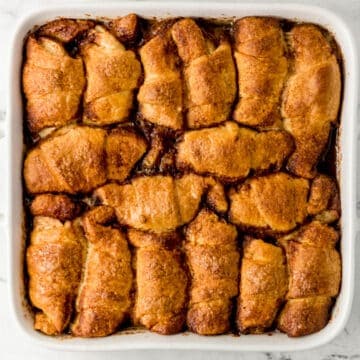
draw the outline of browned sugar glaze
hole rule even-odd
[[[329,33],[313,24],[297,24],[273,18],[251,17],[218,23],[202,19],[145,20],[130,14],[104,22],[89,20],[58,19],[42,26],[28,36],[25,46],[22,84],[25,107],[24,133],[27,147],[23,169],[28,227],[25,271],[28,279],[28,296],[35,313],[34,328],[50,335],[69,333],[75,336],[96,337],[109,335],[128,326],[140,326],[161,334],[172,334],[188,330],[205,336],[230,332],[262,333],[276,328],[290,336],[301,336],[319,331],[327,324],[333,302],[339,292],[341,273],[339,242],[340,199],[336,178],[335,145],[341,90],[341,57]]]

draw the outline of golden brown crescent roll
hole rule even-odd
[[[237,325],[241,332],[262,333],[267,329],[272,326],[280,306],[285,299],[285,296],[288,289],[288,281],[285,261],[285,257],[281,248],[263,241],[259,239],[247,238],[244,243],[243,248],[243,256],[241,264],[240,281],[240,290],[238,299],[237,320]]]
[[[256,178],[250,178],[246,182],[239,186],[238,190],[232,188],[229,194],[231,203],[229,215],[231,222],[244,227],[252,227],[265,230],[270,229],[274,231],[288,231],[294,228],[297,224],[302,223],[307,215],[307,200],[309,189],[309,182],[305,179],[294,178],[282,172]]]
[[[27,124],[31,132],[36,133],[47,127],[59,127],[67,124],[76,119],[79,107],[81,97],[85,84],[85,78],[82,60],[79,58],[73,58],[69,55],[61,44],[53,40],[43,37],[37,39],[33,36],[29,36],[26,46],[25,63],[23,69],[22,79],[23,89],[26,100],[26,116]]]
[[[34,328],[50,335],[54,335],[62,333],[69,323],[78,289],[80,281],[84,257],[85,241],[80,225],[78,221],[61,223],[59,220],[48,217],[38,216],[33,219],[33,228],[30,239],[30,245],[26,251],[27,269],[29,276],[29,294],[30,300],[33,306],[40,310],[35,316],[35,321]]]
[[[134,263],[136,271],[136,287],[134,317],[134,323],[142,325],[152,331],[162,334],[173,334],[181,331],[185,325],[187,277],[182,264],[181,253],[176,248],[176,244],[177,240],[175,234],[152,234],[130,229],[128,232],[130,242],[137,247]],[[164,244],[173,245],[165,248]]]
[[[182,105],[183,105],[182,92],[181,70],[178,65],[178,57],[176,53],[176,49],[173,43],[169,31],[156,36],[146,43],[139,51],[145,75],[144,82],[140,89],[138,94],[139,108],[142,115],[147,121],[160,125],[169,127],[176,130],[181,129],[183,124]]]
[[[241,124],[262,128],[278,128],[282,127],[280,111],[280,105],[281,93],[287,76],[288,64],[286,57],[286,49],[283,31],[280,26],[279,20],[273,18],[259,17],[247,17],[236,21],[234,30],[235,44],[235,56],[238,74],[239,99],[232,117]]]
[[[86,68],[87,86],[84,97],[84,122],[89,124],[104,125],[121,122],[128,118],[130,111],[133,106],[133,91],[138,87],[138,83],[141,75],[141,66],[133,51],[127,49],[108,31],[103,27],[99,25],[89,31],[87,38],[81,46],[81,53],[84,59]]]
[[[319,28],[313,25],[306,24],[294,26],[289,35],[290,43],[294,56],[294,71],[287,83],[283,98],[282,113],[285,118],[284,127],[293,135],[296,145],[296,150],[290,158],[288,164],[288,169],[296,175],[312,179],[316,174],[316,165],[326,145],[329,135],[331,123],[336,122],[339,107],[341,90],[341,79],[339,65],[335,55],[328,41]]]
[[[206,39],[197,25],[194,20],[186,18],[179,21],[174,24],[171,31],[172,36],[177,46],[179,55],[183,62],[184,66],[185,86],[186,86],[185,93],[186,97],[185,104],[187,123],[188,127],[193,128],[207,126],[227,120],[236,94],[236,76],[234,63],[232,58],[231,47],[229,43],[223,39],[217,48],[211,41]]]
[[[94,208],[83,216],[83,225],[88,243],[87,255],[83,278],[77,302],[77,316],[72,327],[72,333],[77,336],[88,337],[96,337],[109,335],[115,331],[129,313],[131,302],[130,293],[133,278],[131,266],[131,256],[125,235],[118,229],[105,225],[115,219],[114,210],[109,207],[102,206]]]
[[[325,296],[317,296],[313,297],[294,299],[288,300],[278,318],[278,329],[288,334],[287,335],[292,337],[308,335],[319,331],[327,325],[329,318],[329,314],[332,304],[332,298]]]
[[[95,26],[95,22],[91,20],[78,20],[66,18],[61,18],[49,22],[39,28],[36,33],[37,35],[50,37],[64,43],[68,43],[84,32],[94,27]]]
[[[135,178],[127,185],[108,184],[97,189],[95,194],[103,204],[114,207],[116,212],[117,218],[120,224],[129,226],[144,231],[148,230],[158,233],[168,232],[188,222],[195,216],[202,198],[211,187],[215,187],[216,183],[212,178],[205,178],[192,174],[187,174],[180,178],[175,179],[170,176],[164,176],[160,175],[152,176],[143,176]],[[221,189],[217,189],[219,192],[211,199],[218,205],[223,208],[227,205],[221,201]]]
[[[330,296],[336,296],[339,290],[340,278],[341,273],[340,268],[340,257],[338,251],[334,248],[339,239],[339,235],[337,231],[331,227],[318,221],[314,221],[303,227],[298,231],[279,240],[280,244],[284,246],[286,252],[290,278],[289,283],[289,290],[287,294],[287,299],[325,295]]]
[[[315,216],[315,220],[316,219],[323,223],[331,223],[339,219],[341,211],[340,196],[338,187],[336,181],[332,178],[323,174],[319,174],[313,179],[311,187],[308,202],[307,210],[310,215]]]
[[[125,16],[111,20],[108,25],[113,34],[122,42],[129,44],[133,44],[137,39],[140,32],[140,24],[139,19],[137,15],[132,13]]]
[[[181,231],[176,231],[160,233],[156,234],[156,233],[142,231],[131,228],[129,228],[127,233],[128,239],[132,246],[139,248],[149,246],[158,245],[169,250],[177,248],[181,245],[182,240]]]
[[[263,171],[270,168],[273,170],[280,169],[284,160],[289,156],[293,148],[293,144],[291,136],[286,131],[269,131],[259,133],[245,128],[241,128],[232,122],[227,122],[223,125],[207,129],[196,130],[186,132],[182,140],[177,144],[177,166],[180,168],[189,168],[200,174],[210,174],[215,176],[224,181],[234,181],[246,177],[252,169],[256,171]]]
[[[85,126],[75,126],[71,125],[58,130],[37,144],[33,149],[28,152],[24,165],[24,177],[27,188],[30,193],[55,192],[64,192],[72,194],[81,193],[86,193],[103,184],[107,179],[122,181],[126,179],[138,160],[142,157],[146,150],[146,143],[143,137],[131,130],[120,128],[113,129],[107,133],[104,129]]]
[[[206,201],[210,208],[214,210],[219,213],[225,213],[228,209],[228,204],[224,186],[220,182],[216,181],[212,181],[212,179],[211,178],[207,178],[207,182],[209,183],[211,187],[208,192],[207,195]]]
[[[78,126],[69,126],[58,130],[36,145],[33,149],[28,152],[24,164],[24,176],[27,189],[29,193],[56,192],[64,192],[72,194],[81,192],[85,193],[90,191],[106,181],[106,168],[104,150],[106,132],[100,129]]]
[[[154,131],[151,135],[151,140],[150,147],[143,159],[142,164],[142,168],[146,171],[152,172],[156,171],[156,170],[161,162],[161,159],[163,154],[165,150],[164,141],[164,137],[160,132],[156,131]]]
[[[331,303],[331,298],[336,296],[339,291],[341,276],[341,261],[339,252],[334,248],[339,238],[339,233],[334,229],[317,221],[313,221],[296,232],[280,239],[279,243],[285,248],[289,274],[289,288],[286,296],[288,302],[278,318],[278,326],[280,330],[285,332],[290,336],[299,336],[309,334],[320,330],[324,327],[328,320]]]
[[[42,195],[37,195],[31,203],[30,210],[32,216],[43,216],[55,218],[61,221],[71,220],[75,218],[79,213],[81,209],[80,205],[72,200],[72,199],[65,195],[41,194]]]
[[[306,179],[296,178],[283,172],[279,172],[265,176],[249,178],[237,188],[233,188],[229,190],[230,206],[229,217],[231,222],[245,228],[251,228],[261,233],[285,232],[291,230],[304,221],[307,216],[315,216],[316,219],[324,223],[331,223],[337,220],[340,216],[339,193],[335,181],[331,178],[325,175],[319,175],[312,182]]]
[[[237,232],[235,227],[218,218],[216,214],[208,210],[202,210],[195,219],[188,227],[186,231],[186,241],[185,248],[188,265],[191,277],[190,299],[187,317],[187,324],[191,331],[204,335],[212,335],[226,333],[230,328],[230,317],[232,306],[232,299],[238,294],[238,283],[239,253],[237,249]]]
[[[147,146],[146,142],[143,137],[142,137],[135,132],[127,129],[120,128],[112,129],[106,139],[106,151],[107,173],[107,179],[112,180],[123,181],[128,177],[132,169],[145,153]]]

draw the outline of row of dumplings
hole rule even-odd
[[[281,172],[250,179],[229,191],[230,209],[222,186],[213,178],[190,174],[177,178],[161,175],[136,177],[128,184],[109,183],[96,189],[90,208],[80,201],[74,202],[68,195],[46,194],[36,195],[31,203],[32,227],[26,259],[29,278],[29,298],[35,309],[35,328],[49,335],[61,334],[71,324],[70,330],[73,335],[87,337],[108,335],[127,324],[140,325],[162,334],[169,334],[183,331],[186,325],[192,331],[205,335],[225,333],[233,328],[234,320],[232,316],[233,302],[237,299],[236,327],[243,333],[265,331],[277,324],[278,328],[291,336],[300,336],[317,331],[326,325],[334,297],[338,294],[341,274],[340,257],[336,247],[340,234],[330,225],[340,217],[339,199],[336,184],[329,176],[319,175],[312,181],[296,178]],[[265,241],[271,235],[272,243]]]
[[[34,135],[47,127],[60,127],[80,119],[84,124],[102,126],[133,120],[135,110],[148,123],[174,130],[194,129],[212,126],[228,120],[259,130],[287,130],[294,138],[295,148],[288,162],[288,169],[296,175],[308,178],[314,177],[316,164],[327,143],[331,126],[336,123],[340,100],[341,86],[341,74],[333,41],[322,29],[310,24],[294,25],[290,31],[283,31],[281,21],[273,18],[249,17],[238,20],[232,25],[232,35],[211,24],[201,28],[192,18],[161,22],[140,41],[138,37],[142,34],[139,17],[132,14],[109,22],[108,28],[92,21],[61,19],[45,25],[27,39],[23,72],[23,88],[26,100],[26,116],[28,128]]]
[[[263,240],[259,237],[246,236],[233,225],[225,221],[209,209],[203,208],[183,230],[164,233],[151,233],[132,228],[120,228],[115,219],[119,217],[116,210],[108,206],[97,206],[78,217],[78,205],[65,195],[47,195],[37,195],[31,206],[34,219],[30,244],[26,251],[30,301],[36,309],[34,328],[48,335],[58,335],[65,331],[80,337],[96,337],[109,335],[130,325],[141,326],[161,334],[174,334],[186,329],[202,335],[222,334],[237,329],[244,333],[262,333],[275,327],[291,336],[301,336],[318,331],[326,325],[334,298],[338,294],[341,275],[340,255],[335,247],[340,235],[336,230],[318,220],[314,220],[285,236],[278,236],[275,244]],[[241,237],[242,243],[240,250],[238,244]]]

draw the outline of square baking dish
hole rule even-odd
[[[19,22],[12,43],[9,73],[8,106],[6,129],[8,152],[8,202],[6,212],[6,224],[8,228],[9,262],[9,290],[13,317],[24,336],[30,341],[38,345],[61,350],[107,351],[112,350],[147,349],[186,349],[240,351],[286,351],[303,350],[327,343],[340,333],[345,326],[351,310],[354,282],[354,244],[356,232],[356,140],[357,134],[356,113],[358,82],[357,56],[352,35],[344,21],[329,11],[318,7],[289,4],[254,4],[222,2],[215,3],[175,2],[101,2],[89,4],[72,4],[37,10],[29,14]],[[144,18],[184,16],[212,18],[237,18],[252,15],[281,17],[300,22],[311,22],[327,28],[334,36],[341,49],[344,61],[343,66],[343,98],[341,110],[341,125],[339,130],[338,175],[341,193],[342,214],[341,229],[342,280],[341,291],[332,312],[331,320],[325,328],[318,333],[298,338],[290,338],[276,331],[271,334],[238,336],[229,335],[213,336],[200,336],[190,333],[185,333],[169,336],[164,336],[142,330],[126,331],[104,338],[84,339],[72,337],[50,337],[33,330],[33,320],[26,304],[23,280],[24,243],[23,226],[22,177],[23,143],[22,139],[23,125],[21,82],[21,72],[24,38],[30,29],[58,17],[85,18],[113,17],[125,15],[133,12]]]

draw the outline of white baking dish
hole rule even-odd
[[[358,77],[356,52],[353,38],[346,24],[338,17],[329,11],[316,7],[287,4],[202,3],[158,2],[122,2],[112,3],[100,2],[55,7],[33,12],[19,22],[12,44],[9,74],[9,98],[7,122],[7,131],[9,158],[9,201],[6,214],[8,228],[10,293],[13,315],[18,327],[31,342],[56,349],[69,350],[94,350],[98,351],[134,349],[183,349],[265,351],[287,351],[300,350],[317,346],[331,341],[344,327],[350,313],[354,286],[354,246],[356,227],[356,208],[355,177],[356,151],[355,144],[357,131],[356,120],[357,88]],[[341,48],[344,60],[344,90],[341,117],[340,146],[341,152],[339,177],[341,189],[342,213],[342,232],[341,249],[343,266],[341,291],[333,311],[331,321],[323,330],[315,334],[299,338],[289,338],[285,335],[276,332],[271,335],[248,335],[239,337],[230,335],[203,337],[189,333],[170,336],[163,336],[143,331],[130,332],[97,339],[84,339],[67,337],[57,338],[46,336],[33,330],[33,320],[24,303],[24,293],[22,277],[23,265],[22,192],[22,101],[20,87],[23,40],[27,33],[34,25],[41,24],[58,16],[82,18],[91,17],[112,17],[124,15],[133,11],[143,17],[189,16],[218,18],[225,17],[241,17],[249,15],[262,15],[282,17],[298,21],[306,21],[322,25],[332,32]]]

